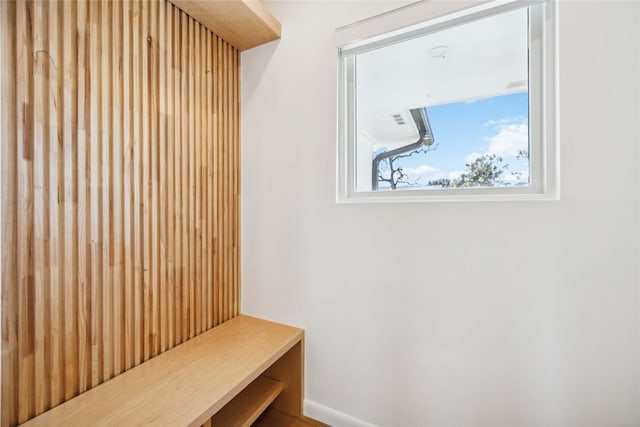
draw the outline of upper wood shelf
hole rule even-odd
[[[281,23],[274,17],[270,13],[260,1],[256,0],[169,0],[175,5],[189,15],[226,41],[241,51],[281,38]]]

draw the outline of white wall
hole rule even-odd
[[[517,202],[336,205],[335,198],[336,68],[333,29],[394,7],[386,2],[290,2],[266,3],[283,25],[283,39],[242,53],[242,250],[243,312],[306,328],[306,393],[308,414],[338,425],[359,425],[357,420],[383,426],[457,427],[576,426],[640,426],[639,364],[640,154],[638,149],[640,113],[640,2],[564,2],[560,3],[561,202]]]

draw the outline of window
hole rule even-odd
[[[340,86],[338,168],[338,200],[345,201],[556,199],[555,110],[553,28],[553,4],[540,3],[527,6],[519,2],[501,2],[487,4],[361,41],[339,47]]]

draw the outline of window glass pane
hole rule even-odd
[[[356,191],[403,189],[433,189],[467,187],[499,187],[530,186],[529,150],[528,44],[527,9],[518,9],[390,45],[356,54],[355,61],[356,161]]]

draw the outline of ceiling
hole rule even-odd
[[[409,113],[410,109],[460,101],[465,101],[510,93],[521,92],[527,88],[528,64],[527,9],[523,8],[461,25],[402,42],[358,54],[356,58],[357,125],[359,133],[364,134],[376,143],[389,147],[407,144],[417,139],[417,131]],[[400,114],[404,120],[397,120]]]

